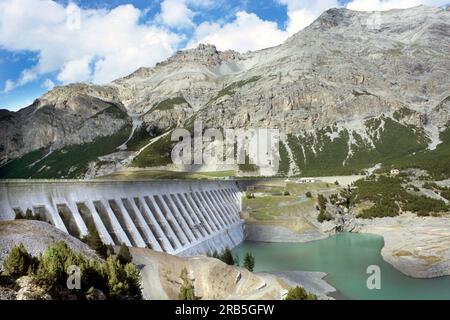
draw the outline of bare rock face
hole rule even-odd
[[[28,276],[25,276],[18,279],[17,283],[20,289],[18,291],[16,295],[16,300],[52,300],[51,296],[47,293],[45,289],[40,286],[37,281]]]
[[[0,111],[0,161],[4,162],[43,147],[60,148],[67,145],[89,142],[100,136],[109,136],[129,123],[142,123],[145,128],[158,128],[161,132],[183,125],[195,118],[203,121],[204,125],[219,128],[265,128],[280,129],[286,138],[289,134],[307,140],[314,155],[322,150],[317,133],[327,129],[330,136],[337,137],[343,134],[348,141],[347,160],[352,157],[355,147],[376,148],[387,118],[396,125],[414,128],[415,132],[425,132],[418,140],[427,141],[433,148],[439,141],[439,133],[449,127],[450,65],[450,12],[444,9],[420,6],[411,9],[376,12],[358,12],[345,9],[332,9],[327,11],[308,27],[290,38],[280,46],[243,54],[231,51],[221,52],[211,45],[200,45],[196,48],[182,51],[152,68],[141,68],[130,75],[105,86],[78,84],[55,88],[18,113]],[[294,149],[285,137],[283,142],[289,154],[295,157],[305,145]],[[371,119],[377,119],[381,122],[375,129],[366,122]]]
[[[370,220],[358,220],[359,225],[356,231],[377,234],[383,236],[385,241],[385,245],[381,252],[383,259],[408,276],[419,278],[430,278],[450,275],[450,265],[449,232],[450,219],[445,217],[417,217],[411,214],[404,214],[400,216],[389,218],[378,218]]]
[[[52,149],[58,149],[66,145],[79,144],[90,142],[99,136],[107,136],[116,132],[130,121],[124,108],[116,96],[116,90],[105,87],[77,84],[64,87],[58,87],[54,89],[35,101],[32,105],[16,113],[4,112],[0,115],[0,134],[2,138],[0,153],[0,160],[15,158],[31,151],[48,147]]]

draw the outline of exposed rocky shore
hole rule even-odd
[[[282,299],[290,287],[299,285],[303,287],[309,292],[316,294],[319,299],[333,299],[327,295],[337,290],[324,281],[325,273],[315,272],[289,272],[267,273],[250,272],[246,269],[228,265],[217,259],[202,256],[190,257],[180,257],[141,248],[132,248],[133,261],[140,267],[143,280],[144,299],[177,299],[181,283],[180,274],[185,266],[194,285],[196,298],[207,300],[217,299],[242,300],[249,299],[253,300]]]
[[[409,276],[417,278],[429,278],[450,275],[450,218],[442,217],[418,217],[412,214],[405,214],[395,217],[376,218],[371,220],[358,219],[358,227],[353,231],[355,232],[376,234],[384,237],[385,244],[381,252],[383,259],[395,267],[396,269]]]

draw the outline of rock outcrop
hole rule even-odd
[[[384,236],[385,244],[381,252],[384,260],[406,275],[417,278],[430,278],[450,275],[450,219],[446,217],[418,217],[412,214],[404,214],[397,217],[387,218],[378,218],[371,220],[366,220],[358,219],[359,226],[354,230],[363,233],[370,233]]]

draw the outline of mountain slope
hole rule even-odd
[[[450,59],[450,10],[421,6],[410,9],[381,12],[357,12],[344,9],[331,9],[321,15],[314,23],[279,46],[245,54],[229,51],[220,53],[214,46],[204,45],[181,52],[152,68],[141,68],[129,76],[115,81],[108,86],[74,85],[56,88],[36,101],[33,105],[16,113],[1,111],[0,116],[0,160],[9,163],[0,169],[0,177],[90,177],[128,167],[150,167],[170,165],[171,141],[168,132],[176,127],[192,128],[193,120],[202,120],[204,127],[223,128],[264,128],[281,129],[280,159],[280,173],[286,175],[316,175],[353,173],[380,163],[395,166],[423,166],[427,154],[434,154],[443,159],[448,142],[446,130],[450,125]],[[69,170],[55,170],[55,165],[28,152],[40,149],[53,154],[74,145],[87,147],[101,137],[122,136],[106,150],[100,150],[81,165],[71,164]],[[450,159],[440,165],[450,167]],[[446,175],[445,169],[435,175]]]

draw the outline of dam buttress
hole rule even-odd
[[[88,235],[88,226],[94,226],[105,244],[118,245],[124,243],[128,246],[148,248],[173,254],[184,255],[202,254],[236,246],[244,240],[244,224],[240,217],[242,192],[236,181],[190,181],[186,180],[150,181],[118,181],[96,180],[92,181],[74,180],[12,180],[0,182],[0,220],[14,220],[17,214],[24,215],[27,211],[67,233],[78,238]]]

